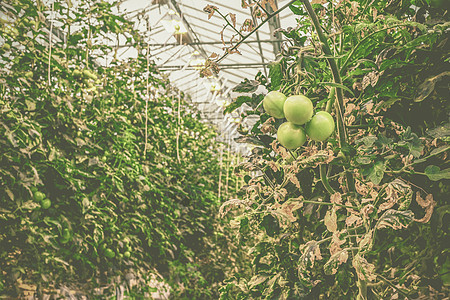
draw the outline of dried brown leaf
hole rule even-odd
[[[235,26],[236,28],[236,14],[230,13],[229,14],[230,18],[234,28]]]
[[[414,217],[414,221],[422,223],[427,223],[430,219],[432,215],[435,205],[436,207],[436,202],[435,202],[432,194],[428,194],[425,198],[425,200],[421,197],[420,192],[416,192],[416,201],[421,207],[425,209],[425,215],[420,219],[415,219]]]
[[[332,209],[327,211],[327,212],[324,218],[324,223],[326,226],[328,231],[332,232],[336,232],[337,230],[337,217],[335,209],[334,208]]]
[[[356,255],[355,255],[353,259],[352,264],[355,269],[359,279],[363,280],[374,281],[376,278],[375,270],[375,266],[372,264],[368,263],[366,259],[358,254]]]
[[[243,26],[242,24],[240,31],[243,32],[249,32],[253,30],[254,26],[253,20],[251,19],[247,19],[243,22]]]
[[[331,194],[330,201],[331,203],[336,204],[342,204],[342,197],[340,193],[338,192],[337,192],[332,195]]]
[[[202,10],[208,13],[208,20],[213,16],[216,10],[218,10],[218,7],[212,5],[208,5]]]
[[[272,123],[276,122],[274,121],[276,120],[272,117],[271,117],[265,121],[261,126],[261,132],[265,134],[270,133],[275,133],[276,131],[276,130]]]
[[[351,214],[351,215],[347,217],[345,222],[348,227],[353,226],[357,227],[362,224],[362,218],[358,216],[355,214]]]
[[[273,171],[274,172],[278,172],[279,170],[279,166],[273,161],[268,161],[267,164]]]
[[[247,200],[235,199],[231,199],[222,204],[219,210],[219,214],[222,219],[232,208],[241,206],[247,204]]]
[[[341,247],[341,245],[345,244],[346,240],[347,239],[340,239],[340,235],[342,234],[342,231],[334,231],[332,237],[332,241],[330,242],[329,249],[331,255],[333,255],[338,252],[342,250]]]
[[[282,212],[285,217],[287,217],[290,222],[294,222],[298,220],[297,219],[293,214],[293,212],[303,207],[303,202],[299,201],[295,201],[291,199],[282,204],[281,207],[280,211]]]
[[[289,180],[299,189],[301,188],[298,179],[295,174],[292,174],[289,176]]]

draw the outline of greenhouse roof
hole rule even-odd
[[[229,26],[223,31],[223,39],[221,33],[227,22],[221,17],[229,14],[228,21],[233,14],[236,19],[236,27],[239,31],[245,20],[252,19],[252,11],[263,9],[256,6],[243,8],[240,0],[221,1],[217,0],[152,0],[151,3],[138,0],[126,0],[121,7],[148,37],[151,58],[156,64],[161,72],[166,73],[173,84],[178,88],[189,95],[204,119],[217,127],[221,140],[230,142],[239,135],[237,131],[240,121],[238,111],[228,115],[223,114],[224,107],[237,95],[231,89],[246,78],[252,80],[259,71],[266,75],[268,74],[268,63],[274,60],[281,46],[283,40],[281,33],[276,33],[276,29],[281,28],[295,27],[296,23],[295,18],[290,10],[286,9],[261,26],[258,31],[247,38],[238,49],[240,53],[227,55],[219,64],[220,72],[212,78],[201,78],[199,68],[214,52],[221,57],[225,52],[225,47],[229,47],[232,39],[234,44],[241,38],[235,30]],[[286,5],[292,1],[282,0],[266,1],[264,9],[269,13]],[[125,43],[121,49],[121,56],[132,56],[133,48],[127,48]],[[220,13],[216,12],[208,18],[208,13],[203,10],[208,5],[215,6]],[[262,19],[257,19],[255,24],[260,24]],[[242,32],[243,36],[249,32]],[[243,122],[252,122],[252,120],[247,120]]]

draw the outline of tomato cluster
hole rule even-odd
[[[306,141],[306,136],[315,141],[324,141],[334,132],[335,124],[332,116],[327,111],[321,111],[314,114],[314,107],[310,99],[303,95],[294,95],[287,98],[283,93],[276,91],[270,91],[265,97],[263,101],[263,106],[266,112],[271,116],[278,119],[286,118],[287,122],[279,126],[277,133],[277,138],[281,145],[288,149],[295,149],[303,145]],[[304,129],[302,125],[306,125]]]

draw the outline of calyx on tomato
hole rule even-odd
[[[312,140],[317,141],[323,141],[330,137],[333,132],[335,128],[335,124],[333,118],[329,113],[324,111],[320,111],[313,116],[311,120],[306,126],[306,133]]]
[[[281,145],[288,149],[295,149],[301,146],[305,143],[306,139],[306,135],[302,127],[294,124],[290,122],[284,122],[278,129],[277,134],[277,138]]]
[[[295,95],[287,98],[284,104],[284,114],[287,120],[292,123],[296,125],[302,125],[309,121],[313,115],[313,105],[310,99],[303,95]]]
[[[271,91],[264,97],[263,102],[263,106],[266,112],[271,116],[279,119],[284,118],[284,114],[283,109],[286,98],[286,97],[283,93],[276,91]]]

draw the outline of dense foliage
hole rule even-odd
[[[74,291],[79,295],[102,297],[123,293],[144,296],[156,290],[161,279],[171,284],[171,296],[177,298],[200,299],[217,298],[217,287],[229,267],[226,260],[235,257],[228,233],[217,218],[219,176],[222,175],[222,193],[233,194],[237,180],[226,175],[231,170],[233,158],[215,139],[215,132],[199,120],[199,116],[182,93],[174,89],[158,72],[139,43],[144,39],[123,16],[117,13],[117,4],[101,1],[78,1],[74,7],[70,1],[56,1],[52,10],[40,1],[17,0],[2,4],[0,33],[0,294],[16,297],[35,291],[38,296],[56,293],[65,296]],[[106,56],[118,49],[104,44],[114,38],[127,41],[138,54],[136,59],[104,61]],[[49,37],[49,27],[57,30]],[[49,21],[54,16],[54,25]]]
[[[253,80],[246,80],[234,89],[240,94],[225,112],[230,112],[244,105],[247,110],[242,117],[257,116],[258,122],[248,130],[242,125],[240,141],[255,145],[253,152],[240,167],[254,176],[245,176],[247,185],[240,191],[237,198],[225,202],[221,209],[222,215],[234,210],[240,212],[233,222],[238,223],[238,244],[252,256],[252,274],[246,275],[238,270],[221,288],[221,299],[443,299],[449,292],[449,275],[450,259],[448,249],[450,208],[448,196],[450,183],[448,103],[449,81],[449,16],[446,2],[426,1],[317,1],[297,0],[289,7],[299,21],[297,27],[281,30],[287,39],[278,60],[271,64],[268,78],[260,74]],[[259,86],[283,92],[287,96],[303,94],[312,100],[317,111],[331,111],[337,125],[335,134],[325,142],[308,141],[300,148],[290,151],[281,146],[276,138],[277,128],[286,120],[273,118],[265,112],[261,103],[265,95],[256,93]],[[260,7],[255,6],[260,23],[267,17]],[[211,14],[217,11],[217,7],[209,6],[204,9]],[[253,5],[247,1],[243,1],[243,5]]]

